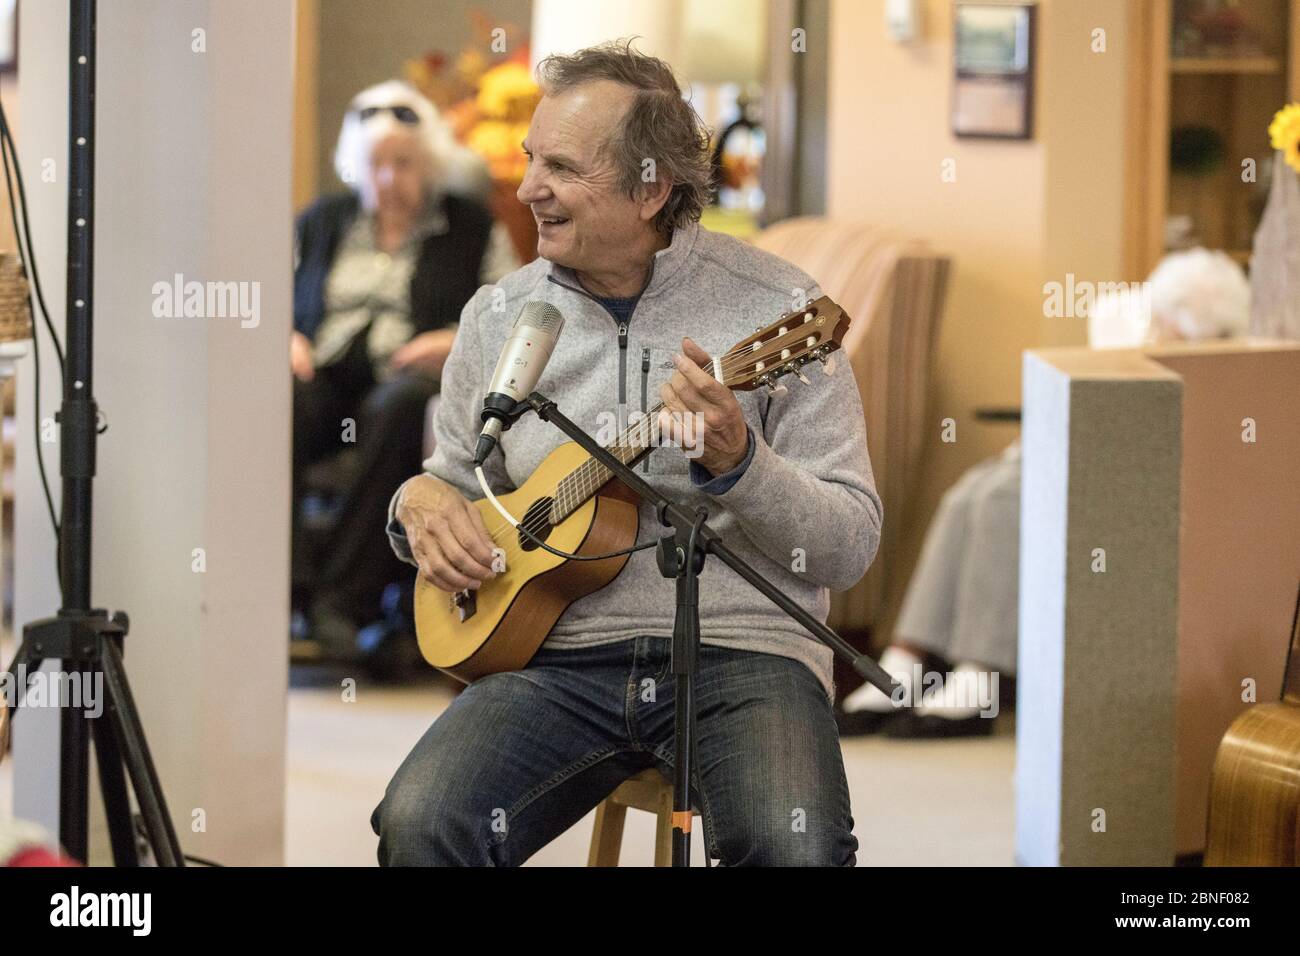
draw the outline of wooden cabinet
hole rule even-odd
[[[1276,110],[1300,98],[1300,0],[1133,0],[1129,10],[1129,109],[1124,267],[1132,278],[1144,278],[1168,250],[1193,245],[1222,250],[1248,266],[1252,237],[1266,201],[1273,155],[1266,130]]]

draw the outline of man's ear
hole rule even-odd
[[[640,218],[644,221],[652,221],[666,203],[671,194],[673,184],[663,179],[652,178],[642,182],[640,197]]]

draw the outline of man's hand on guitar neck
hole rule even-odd
[[[439,589],[450,592],[476,588],[492,577],[493,543],[478,510],[454,487],[432,475],[422,474],[407,481],[403,486],[395,514],[402,524],[421,574]]]
[[[712,364],[712,357],[690,338],[683,338],[683,353],[674,359],[678,371],[661,388],[660,397],[665,407],[660,413],[658,425],[661,441],[675,443],[710,473],[716,476],[731,471],[745,459],[749,445],[748,427],[741,408],[733,392],[704,368]]]

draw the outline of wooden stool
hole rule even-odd
[[[629,807],[656,814],[657,818],[654,866],[659,867],[671,866],[672,855],[672,826],[673,784],[656,768],[650,768],[627,779],[614,790],[597,808],[588,861],[588,867],[611,867],[618,866],[626,812]],[[692,807],[692,815],[699,816],[699,810]]]

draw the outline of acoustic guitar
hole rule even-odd
[[[498,550],[497,574],[477,588],[448,594],[417,574],[414,605],[417,636],[422,655],[433,666],[466,683],[490,673],[521,669],[537,651],[565,609],[573,602],[607,585],[622,571],[630,554],[599,560],[575,560],[551,554],[508,523],[487,499],[474,502]],[[557,447],[516,491],[497,497],[506,510],[536,537],[558,551],[585,556],[607,554],[633,547],[639,530],[638,497],[574,442]],[[715,361],[714,376],[734,391],[777,386],[778,377],[795,373],[806,382],[801,368],[814,360],[825,363],[840,344],[851,320],[825,295],[742,340]],[[659,404],[635,421],[607,448],[622,462],[633,466],[656,447]]]
[[[1205,866],[1296,866],[1300,859],[1300,599],[1298,595],[1280,702],[1254,704],[1234,720],[1220,742],[1212,773],[1208,820],[1207,847],[1204,860]]]

